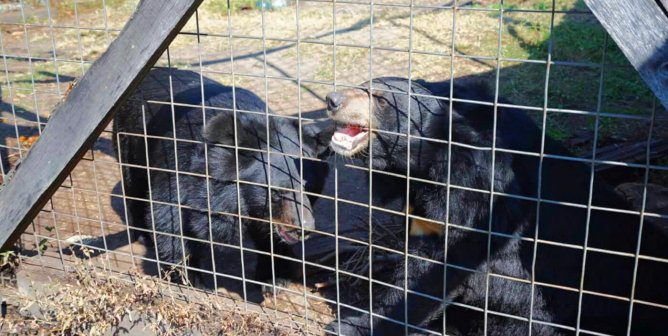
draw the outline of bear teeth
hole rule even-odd
[[[342,131],[337,130],[332,137],[332,141],[339,146],[348,150],[351,150],[359,146],[366,138],[369,132],[365,131],[361,131],[353,136],[350,135],[350,132],[345,131],[341,132]]]

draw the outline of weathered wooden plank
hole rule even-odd
[[[668,18],[660,4],[666,5],[667,0],[658,1],[654,0],[585,0],[586,3],[648,85],[652,89],[664,106],[668,109]]]
[[[142,0],[119,36],[93,65],[69,93],[64,102],[55,109],[39,141],[35,144],[10,181],[0,192],[0,245],[7,247],[19,236],[56,190],[111,119],[114,112],[137,85],[198,7],[202,0],[183,0],[175,1],[153,0]]]
[[[647,158],[647,141],[639,141],[639,142],[616,144],[597,149],[596,154],[596,159],[603,161],[632,162],[644,162]],[[650,159],[656,159],[664,156],[668,151],[668,139],[653,139],[650,144],[650,151],[649,155]],[[595,170],[600,171],[604,170],[618,166],[613,165],[597,164]],[[583,158],[591,158],[592,154],[593,153],[589,152],[579,156]]]

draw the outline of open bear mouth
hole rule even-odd
[[[281,225],[275,225],[276,231],[283,241],[288,244],[292,245],[297,243],[301,241],[301,234],[300,230],[296,229],[288,228]],[[307,238],[306,232],[303,239]]]
[[[354,124],[347,124],[342,126],[338,126],[333,135],[331,141],[331,146],[334,151],[345,156],[350,156],[355,154],[367,146],[367,142],[369,134],[368,128]]]

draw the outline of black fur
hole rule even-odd
[[[536,246],[535,282],[532,320],[559,324],[575,328],[578,322],[578,293],[541,284],[579,288],[582,270],[583,250],[576,247],[585,245],[587,212],[585,208],[555,204],[551,201],[588,205],[591,166],[572,160],[543,158],[540,192],[540,213],[535,201],[499,195],[503,193],[537,198],[539,175],[539,157],[498,151],[492,155],[494,107],[476,104],[454,103],[451,122],[452,146],[449,156],[448,144],[411,138],[409,162],[407,137],[375,131],[372,140],[372,164],[375,169],[406,175],[410,166],[410,177],[446,183],[450,164],[450,185],[477,189],[481,192],[452,187],[448,197],[444,186],[412,180],[408,201],[417,216],[454,224],[446,229],[447,250],[442,236],[410,237],[408,242],[411,252],[442,262],[447,252],[446,286],[443,294],[443,266],[411,257],[407,266],[397,265],[393,284],[403,288],[407,271],[407,288],[433,298],[409,294],[406,303],[403,291],[373,285],[374,314],[409,323],[414,326],[440,331],[444,311],[447,333],[455,335],[482,335],[485,330],[483,310],[486,302],[490,311],[529,318],[532,299],[530,283],[507,278],[531,280],[535,242],[518,238],[534,238],[538,216],[538,239],[572,245],[567,247],[541,242]],[[449,102],[422,96],[412,96],[408,107],[408,80],[400,78],[380,78],[373,81],[373,87],[396,92],[374,91],[374,128],[406,134],[410,126],[410,135],[449,141]],[[631,294],[634,257],[614,255],[589,250],[587,254],[584,282],[584,290],[629,298]],[[592,209],[589,221],[587,247],[636,254],[640,216]],[[495,148],[539,153],[543,134],[522,110],[498,108]],[[580,328],[601,333],[626,334],[630,303],[585,293],[582,298]],[[646,262],[644,268],[648,274],[637,276],[636,299],[641,292],[646,301],[668,304],[668,297],[662,289],[668,279],[666,267]],[[635,303],[632,330],[633,335],[665,335],[665,310]],[[489,313],[486,329],[487,335],[528,335],[529,322]],[[645,220],[640,254],[657,256],[667,249],[664,232]],[[592,205],[617,209],[630,209],[604,181],[594,176]],[[342,316],[340,331],[336,320],[329,327],[345,335],[367,335],[370,330],[368,316]],[[449,96],[449,85],[442,83],[413,82],[410,90],[415,94]],[[481,87],[455,87],[455,98],[493,102],[493,98]],[[383,318],[373,318],[374,335],[404,335],[404,327]],[[375,194],[405,196],[405,183],[390,185],[374,181]],[[566,329],[535,323],[531,326],[533,335],[566,335],[575,333]],[[562,145],[548,137],[545,141],[545,153],[573,157]],[[490,276],[488,291],[485,271],[504,276]],[[490,201],[491,178],[496,196]],[[419,329],[408,328],[408,333],[422,334]],[[506,236],[490,236],[486,232],[490,230]],[[434,298],[444,298],[451,303],[446,305]]]
[[[304,194],[303,201],[304,218],[301,212],[302,198],[299,160],[283,154],[300,155],[298,122],[281,117],[269,116],[268,128],[264,102],[250,91],[238,88],[234,92],[237,110],[261,112],[257,114],[236,112],[236,144],[232,89],[204,77],[205,86],[203,90],[197,85],[175,95],[174,103],[201,105],[203,92],[206,106],[218,109],[174,106],[174,111],[169,104],[145,104],[132,99],[121,108],[114,121],[114,139],[118,139],[120,147],[120,163],[145,167],[147,156],[150,170],[123,165],[125,195],[134,198],[153,201],[128,200],[128,222],[130,226],[156,231],[155,239],[151,232],[142,234],[148,241],[156,244],[158,257],[164,269],[184,263],[183,256],[189,256],[188,265],[199,269],[212,270],[211,244],[178,238],[178,235],[240,246],[240,226],[258,250],[270,252],[270,238],[273,233],[274,251],[278,254],[291,255],[291,247],[278,232],[279,225],[274,225],[274,232],[270,232],[269,223],[250,219],[239,220],[235,215],[240,212],[242,216],[268,220],[270,203],[273,221],[291,224],[294,235],[299,235],[299,228],[314,229],[314,223],[311,211],[311,199]],[[314,158],[326,151],[326,133],[319,134],[317,127],[303,127],[302,152],[305,157]],[[306,190],[319,193],[328,170],[319,165],[315,170],[309,160],[303,160]],[[155,89],[155,83],[147,79],[140,86],[135,97],[142,99],[158,96],[169,98],[168,81]],[[272,273],[271,258],[260,253],[255,271],[255,279],[271,283]],[[166,74],[199,82],[199,75],[188,71],[158,69],[152,71],[148,78],[167,78]],[[294,263],[275,257],[276,279],[285,279],[295,277]],[[250,182],[268,185],[270,177],[272,187],[288,188],[296,191],[273,189],[269,197],[266,187],[243,183]],[[252,150],[267,150],[267,128],[270,133],[270,165],[267,153]],[[240,195],[237,194],[237,165],[240,182]],[[174,170],[178,164],[179,175],[159,169]],[[238,166],[235,157],[235,145],[239,146]],[[148,136],[146,146],[142,135],[145,131]],[[174,136],[178,139],[175,151]]]

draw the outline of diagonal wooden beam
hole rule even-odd
[[[668,109],[668,11],[668,0],[585,0],[585,2],[644,80],[653,91],[664,106]]]
[[[658,0],[659,2],[657,3],[661,6],[664,13],[668,18],[668,0]]]
[[[53,112],[39,140],[31,149],[16,171],[13,177],[0,192],[0,245],[6,248],[17,239],[54,193],[112,118],[115,111],[139,83],[198,7],[202,0],[142,0],[118,37],[72,89],[64,101]]]

